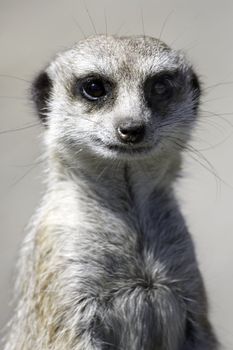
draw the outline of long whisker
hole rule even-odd
[[[84,2],[84,7],[86,11],[91,24],[94,31],[96,35],[98,34],[93,20],[88,9],[85,0]]]
[[[199,149],[199,151],[206,151],[214,149],[222,145],[230,139],[233,135],[233,131],[229,134],[231,135],[229,135],[219,142],[215,144],[203,149]]]
[[[182,149],[189,151],[190,156],[195,160],[201,165],[217,179],[225,185],[230,188],[233,189],[233,187],[224,180],[217,174],[216,170],[206,157],[198,150],[192,146],[183,143],[183,140],[180,139],[175,137],[168,136],[167,138],[174,142],[180,150],[184,150]],[[193,158],[193,153],[201,159],[204,163],[194,157]]]
[[[163,22],[160,32],[158,37],[160,41],[162,38],[162,36],[163,34],[169,19],[170,18],[172,14],[174,14],[175,11],[173,9],[166,17],[164,21]]]
[[[87,36],[83,29],[75,17],[72,17],[73,22],[75,23],[76,27],[78,27],[79,30],[82,34],[85,39],[87,38]]]
[[[2,95],[1,97],[0,95],[0,99],[11,99],[18,100],[27,101],[28,103],[28,99],[26,97],[18,96],[14,96]]]
[[[31,163],[18,165],[13,164],[15,165],[10,165],[10,164],[7,166],[14,168],[26,168],[30,167],[34,165],[43,164],[41,163],[45,162],[45,159],[41,159],[43,160],[39,160]],[[39,156],[35,157],[38,158],[39,158]]]
[[[233,81],[226,81],[228,82],[224,82],[216,83],[212,85],[208,86],[203,89],[202,88],[202,92],[208,91],[208,90],[223,86],[229,85],[233,85]]]
[[[108,36],[108,25],[106,13],[106,9],[104,7],[104,14],[105,28],[105,35]]]
[[[218,142],[214,144],[213,145],[206,141],[206,140],[199,137],[195,137],[195,140],[199,140],[199,141],[207,144],[209,146],[201,149],[198,149],[196,148],[197,151],[201,152],[210,150],[215,148],[223,144],[233,135],[233,130],[229,135],[219,142]],[[183,132],[181,131],[169,130],[169,136],[171,135],[175,137],[177,137],[177,134],[180,136],[178,137],[183,136],[185,140],[189,135],[184,131]],[[165,138],[167,135],[167,133],[162,131],[161,130],[160,135],[163,135]]]
[[[118,27],[115,33],[116,37],[117,36],[121,33],[120,32],[125,25],[125,21],[121,22],[121,23]]]
[[[144,18],[143,9],[144,8],[140,7],[140,11],[141,19],[142,28],[143,36],[145,37],[146,36],[145,31],[145,27]]]
[[[2,193],[1,196],[1,201],[5,195],[9,194],[10,191],[25,178],[32,172],[30,171],[33,171],[38,165],[42,163],[42,160],[41,162],[35,163],[26,171],[12,183],[5,193]]]
[[[38,123],[30,124],[25,126],[12,129],[0,130],[0,135],[9,134],[9,133],[13,133],[26,130],[40,125],[42,124],[39,122]]]
[[[194,24],[194,20],[196,20],[198,18],[199,14],[200,13],[196,13],[192,19],[193,19],[191,26],[190,24],[184,27],[182,31],[179,35],[174,38],[176,39],[172,39],[174,40],[168,45],[171,46],[172,46],[185,35],[187,35],[187,33],[190,33],[190,28],[193,28]]]
[[[102,125],[102,123],[100,122],[96,122],[96,121],[83,116],[84,115],[79,115],[78,118],[85,120],[86,120],[93,123],[97,125]],[[70,114],[65,115],[68,117],[75,117],[77,116]]]
[[[212,165],[207,159],[204,159],[204,164],[203,162],[198,159],[200,155],[202,156],[198,151],[196,152],[189,146],[179,142],[177,138],[171,138],[169,137],[174,144],[178,147],[178,150],[183,150],[187,151],[190,157],[202,167],[214,176],[216,184],[217,194],[219,191],[218,192],[219,186],[218,180],[219,182],[219,180],[223,182],[222,179],[220,179]],[[197,157],[197,158],[192,154],[194,153]],[[207,162],[207,166],[205,163],[205,162]]]
[[[217,101],[228,99],[232,98],[230,97],[232,96],[219,96],[221,97],[210,98],[212,99],[203,100],[203,103],[208,104],[206,103]]]
[[[0,74],[0,78],[7,78],[14,79],[20,81],[25,82],[29,84],[31,84],[31,81],[25,79],[20,77],[6,74]]]
[[[226,114],[221,114],[206,110],[201,109],[203,110],[200,111],[206,113],[210,114],[208,116],[204,116],[204,118],[210,118],[212,115],[212,117],[216,117],[221,119],[225,121],[223,122],[226,122],[229,126],[233,127],[233,124],[226,118],[224,117],[227,116],[233,115],[232,113]]]
[[[206,110],[201,109],[203,110],[200,110],[199,118],[197,120],[197,126],[201,123],[207,123],[207,119],[209,124],[216,127],[216,128],[220,126],[220,124],[214,124],[212,120],[214,118],[219,118],[219,119],[224,121],[228,126],[233,127],[233,124],[224,116],[229,116],[233,115],[232,113],[223,113],[219,114]],[[168,121],[166,121],[157,126],[158,129],[171,126],[172,128],[174,125],[174,124],[172,120]],[[183,127],[185,125],[187,125],[188,128],[190,124],[190,122],[188,118],[183,118],[181,122],[181,120],[178,122],[182,123]],[[210,119],[211,123],[210,123],[208,119]]]

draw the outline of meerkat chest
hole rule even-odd
[[[49,235],[53,238],[53,246],[48,254],[52,255],[51,260],[50,271],[56,265],[62,267],[51,289],[56,291],[61,311],[65,310],[66,318],[75,324],[81,335],[83,330],[89,329],[93,340],[97,345],[108,343],[112,345],[114,349],[121,348],[119,344],[125,344],[124,349],[130,350],[143,349],[154,350],[154,344],[158,344],[157,349],[162,350],[179,349],[179,345],[182,339],[186,315],[185,306],[179,293],[183,288],[184,270],[179,262],[183,263],[186,258],[184,246],[180,247],[180,242],[187,241],[182,220],[177,207],[169,204],[164,194],[157,193],[141,207],[137,205],[132,194],[125,194],[121,192],[117,200],[109,193],[108,201],[87,195],[84,201],[84,194],[77,197],[72,191],[68,191],[66,185],[66,190],[59,197],[53,198],[47,224],[52,231]],[[165,326],[172,330],[170,340],[166,340],[163,336]],[[155,333],[154,328],[155,324],[160,325]],[[49,259],[45,257],[43,264]]]
[[[107,206],[105,201],[96,203],[93,199],[89,199],[84,202],[80,201],[71,209],[64,205],[63,207],[67,213],[59,214],[60,218],[66,222],[70,211],[70,221],[64,224],[63,230],[67,232],[61,235],[63,242],[61,246],[62,255],[69,258],[70,263],[68,267],[74,271],[77,281],[84,281],[88,280],[88,284],[93,284],[93,288],[98,288],[99,292],[119,289],[131,285],[152,283],[158,283],[173,271],[180,274],[179,263],[176,270],[174,266],[174,257],[180,255],[181,260],[184,260],[186,252],[181,246],[181,240],[183,240],[183,248],[188,243],[186,231],[182,218],[177,208],[167,204],[165,200],[160,198],[160,193],[139,208],[130,198],[123,197],[113,203],[110,196]]]
[[[99,206],[98,212],[89,222],[89,226],[80,225],[76,237],[76,242],[73,246],[73,259],[70,259],[69,274],[72,278],[72,283],[66,281],[66,294],[75,296],[78,320],[77,325],[84,327],[89,327],[94,343],[102,349],[103,344],[110,344],[108,349],[144,349],[152,350],[157,343],[157,349],[179,349],[183,336],[186,315],[184,306],[180,301],[175,289],[171,288],[173,276],[169,273],[169,259],[165,262],[166,241],[163,240],[159,225],[155,225],[153,217],[143,218],[143,212],[136,214],[135,209],[130,210],[122,216],[119,212],[106,211],[102,214]],[[165,324],[171,331],[171,338],[167,339],[163,336]],[[155,331],[155,325],[160,325]],[[119,344],[124,344],[123,348]]]

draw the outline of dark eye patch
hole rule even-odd
[[[148,77],[144,84],[144,96],[147,103],[150,108],[157,110],[163,109],[167,106],[169,106],[169,104],[173,99],[178,97],[182,89],[182,80],[178,72],[164,72]]]

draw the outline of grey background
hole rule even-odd
[[[28,98],[28,92],[32,78],[50,59],[55,53],[68,47],[85,35],[92,35],[95,31],[90,20],[85,5],[90,12],[98,33],[106,32],[124,34],[147,34],[160,37],[175,48],[184,50],[201,76],[205,93],[202,102],[202,112],[192,145],[202,153],[189,153],[185,156],[183,180],[176,186],[183,209],[195,241],[198,256],[208,290],[211,309],[211,318],[225,350],[233,349],[232,315],[233,311],[233,238],[232,234],[233,220],[233,160],[232,156],[233,136],[233,104],[232,99],[233,83],[233,1],[194,0],[126,1],[102,1],[86,0],[86,4],[82,1],[34,1],[0,0],[0,157],[1,161],[0,182],[0,220],[1,224],[0,245],[0,329],[4,326],[10,315],[13,285],[16,274],[15,263],[20,243],[23,239],[25,226],[39,201],[42,192],[43,172],[43,164],[37,164],[37,158],[42,151],[40,142],[43,129],[39,124]]]

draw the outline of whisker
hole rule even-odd
[[[73,22],[75,23],[76,27],[78,27],[79,30],[82,34],[85,39],[87,38],[87,36],[83,29],[75,17],[72,17]]]
[[[77,116],[81,119],[86,120],[93,123],[97,125],[102,125],[102,123],[101,122],[97,122],[93,120],[83,116],[84,115],[81,115]],[[68,117],[75,117],[75,115],[69,114],[65,115]]]
[[[223,113],[219,114],[221,113],[218,113],[211,111],[201,109],[201,111],[211,114],[217,115],[220,116],[233,116],[233,112],[229,112]]]
[[[42,124],[39,121],[38,123],[30,124],[23,127],[20,127],[12,129],[0,130],[0,135],[9,134],[9,133],[13,133],[26,130],[40,125]]]
[[[108,25],[106,13],[106,9],[104,7],[104,14],[105,28],[105,35],[108,36]]]
[[[189,146],[182,143],[180,144],[177,138],[172,138],[171,140],[173,141],[180,151],[181,150],[186,150],[191,158],[195,161],[206,170],[215,177],[216,187],[217,194],[219,191],[219,185],[218,180],[222,181],[217,174],[216,171],[210,162],[204,157],[204,161],[207,162],[207,165],[194,156],[193,153],[198,157],[201,155],[202,157],[203,155],[199,153],[201,152],[195,151]]]
[[[215,148],[221,145],[227,141],[233,134],[233,130],[230,135],[229,135],[219,142],[213,145],[212,145],[204,139],[199,137],[195,137],[195,140],[205,143],[209,146],[208,147],[200,149],[195,149],[200,152],[205,151],[207,151]],[[177,137],[177,133],[179,133],[179,136],[184,136],[186,138],[188,136],[186,132],[184,130],[184,132],[172,130],[169,130],[169,135],[171,135],[175,137]],[[166,132],[161,132],[160,134],[165,136],[164,137],[168,136],[167,135]]]
[[[193,147],[190,147],[190,145],[187,147],[184,148],[189,151],[189,156],[199,164],[211,174],[214,176],[216,185],[216,197],[218,197],[218,193],[222,192],[221,191],[221,187],[220,184],[223,183],[228,187],[232,187],[225,183],[225,182],[218,174],[216,170],[213,166],[208,160],[207,158],[202,155],[204,154],[202,154]],[[193,155],[193,152],[197,157],[196,159]],[[203,161],[203,162],[199,160],[199,156]]]
[[[200,45],[200,41],[198,40],[193,40],[190,44],[189,46],[181,48],[179,49],[181,50],[185,52],[186,52],[190,51],[195,48],[199,46],[197,45]]]
[[[7,78],[14,79],[20,81],[25,82],[29,84],[31,84],[31,81],[25,79],[20,77],[6,74],[0,74],[0,78]]]
[[[212,89],[222,86],[231,85],[233,85],[233,81],[227,81],[229,82],[224,82],[216,83],[212,85],[208,86],[201,90],[204,92],[209,90]]]
[[[230,132],[232,133],[225,138],[219,142],[215,144],[210,146],[210,147],[198,150],[201,151],[206,151],[214,149],[222,145],[227,141],[233,136],[233,132]]]
[[[121,22],[121,23],[115,33],[116,36],[118,36],[120,32],[125,25],[125,21]]]
[[[203,124],[205,125],[207,123],[211,125],[211,126],[215,126],[219,131],[220,129],[218,128],[222,125],[215,123],[214,124],[212,120],[214,117],[218,118],[229,126],[233,128],[233,124],[224,116],[229,116],[233,115],[232,113],[228,113],[220,114],[205,110],[201,109],[203,110],[200,110],[199,116],[197,119],[197,126],[202,123]],[[164,122],[158,126],[156,127],[159,129],[163,128],[167,126],[167,127],[171,126],[172,127],[174,126],[174,122],[172,120]],[[188,128],[190,124],[190,123],[189,119],[184,118],[178,122],[183,125],[187,125]],[[206,113],[206,115],[204,114],[202,113]],[[210,120],[210,121],[208,120],[209,118]],[[210,122],[211,120],[211,124]]]
[[[199,14],[200,13],[196,13],[194,17],[192,18],[192,22],[193,22],[190,26],[190,24],[184,27],[182,32],[178,33],[180,34],[168,45],[170,46],[175,45],[173,44],[180,40],[180,38],[181,38],[185,35],[190,32],[190,28],[193,28],[194,24],[194,21],[198,18]]]
[[[42,158],[42,154],[39,155],[34,158],[39,159],[36,161],[31,163],[18,165],[12,164],[11,166],[10,164],[6,166],[8,166],[14,168],[26,168],[30,167],[34,165],[38,165],[43,163],[43,161],[44,163],[46,159],[45,158],[41,159],[39,158]]]
[[[3,200],[5,195],[8,195],[11,190],[17,185],[25,178],[41,163],[37,163],[35,164],[34,164],[25,172],[12,183],[7,189],[7,191],[1,194],[1,200]]]
[[[210,114],[207,116],[202,116],[205,118],[217,117],[223,120],[225,120],[223,121],[229,125],[227,126],[229,126],[233,127],[233,125],[229,120],[224,117],[228,115],[231,116],[229,115],[233,115],[233,114],[229,113],[231,114],[221,114],[206,110],[203,110],[202,108],[202,112]]]
[[[140,11],[141,19],[142,28],[143,36],[145,37],[146,36],[145,31],[145,27],[144,18],[143,9],[144,8],[140,7]]]
[[[162,34],[163,36],[164,31],[169,19],[170,18],[172,14],[174,14],[175,11],[173,9],[166,17],[164,21],[163,22],[159,35],[158,39],[159,38],[160,41],[162,38]]]
[[[214,127],[217,131],[222,133],[226,131],[225,124],[222,123],[221,122],[220,120],[216,120],[211,117],[213,116],[201,116],[203,117],[197,120],[196,128],[200,130],[202,130],[203,126],[206,127],[207,125],[211,127]],[[225,120],[223,120],[224,122],[225,123]],[[228,125],[227,122],[226,124]]]
[[[168,136],[171,140],[173,142],[182,150],[183,149],[189,151],[189,155],[201,165],[209,172],[213,175],[214,175],[215,179],[219,180],[222,183],[229,188],[233,189],[233,187],[220,177],[216,171],[216,170],[206,157],[199,151],[194,147],[190,145],[184,144],[182,140],[178,138]],[[201,158],[206,164],[197,159],[193,156],[193,153],[197,156]]]
[[[41,163],[37,164],[38,163],[34,164],[21,176],[14,182],[12,183],[10,189],[14,187],[29,174],[32,170],[36,168],[36,167]]]
[[[84,7],[86,11],[91,24],[94,31],[96,35],[98,34],[93,20],[87,7],[85,0],[84,1]]]
[[[22,100],[27,101],[29,100],[25,97],[19,96],[12,96],[2,95],[1,97],[0,95],[0,99],[7,99]]]
[[[221,96],[219,97],[213,98],[211,99],[203,100],[203,103],[207,103],[217,101],[226,99],[230,99],[232,97],[228,96]]]

